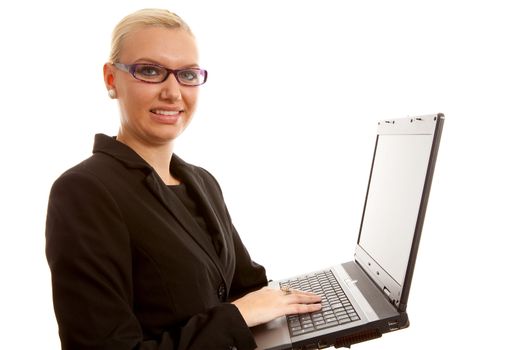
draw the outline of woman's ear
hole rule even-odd
[[[114,82],[115,78],[114,73],[114,69],[115,69],[113,65],[109,63],[105,63],[103,68],[104,80],[108,93],[109,97],[113,99],[117,98],[117,93]]]

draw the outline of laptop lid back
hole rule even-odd
[[[424,219],[444,118],[442,114],[383,121],[379,122],[372,166],[355,256],[356,261],[400,311],[405,311]]]

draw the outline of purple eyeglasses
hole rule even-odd
[[[171,69],[156,64],[148,63],[143,63],[131,64],[129,65],[117,62],[112,64],[117,68],[129,73],[136,79],[148,83],[163,83],[169,76],[172,72],[179,84],[186,86],[198,86],[204,84],[207,79],[207,71],[203,69],[197,68]]]

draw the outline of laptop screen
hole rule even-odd
[[[433,140],[433,134],[386,134],[378,135],[373,166],[359,240],[359,244],[399,285],[403,285],[418,216]]]

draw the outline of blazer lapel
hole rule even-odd
[[[184,161],[175,155],[173,155],[171,166],[171,171],[178,176],[187,186],[189,191],[195,193],[195,199],[199,201],[199,204],[207,223],[209,234],[216,236],[220,243],[221,249],[219,253],[219,259],[223,265],[227,265],[229,257],[233,254],[228,251],[228,246],[226,243],[225,234],[228,230],[220,219],[220,215],[219,215],[209,199],[212,198],[212,194],[208,193],[205,185],[202,179],[196,175]]]
[[[194,241],[204,250],[217,268],[224,280],[227,280],[219,258],[212,243],[209,238],[205,236],[206,234],[193,218],[184,205],[176,195],[170,192],[171,191],[162,181],[154,171],[147,176],[146,181],[149,188],[157,197],[180,224]]]
[[[174,169],[175,172],[188,187],[189,190],[195,194],[195,199],[199,201],[199,206],[203,213],[208,229],[212,235],[217,235],[221,243],[222,249],[220,255],[221,259],[227,255],[227,247],[225,243],[224,233],[227,232],[215,209],[209,200],[212,196],[207,190],[201,178],[197,177],[193,172],[189,171],[187,167],[183,166],[176,166],[175,164],[176,169]]]

